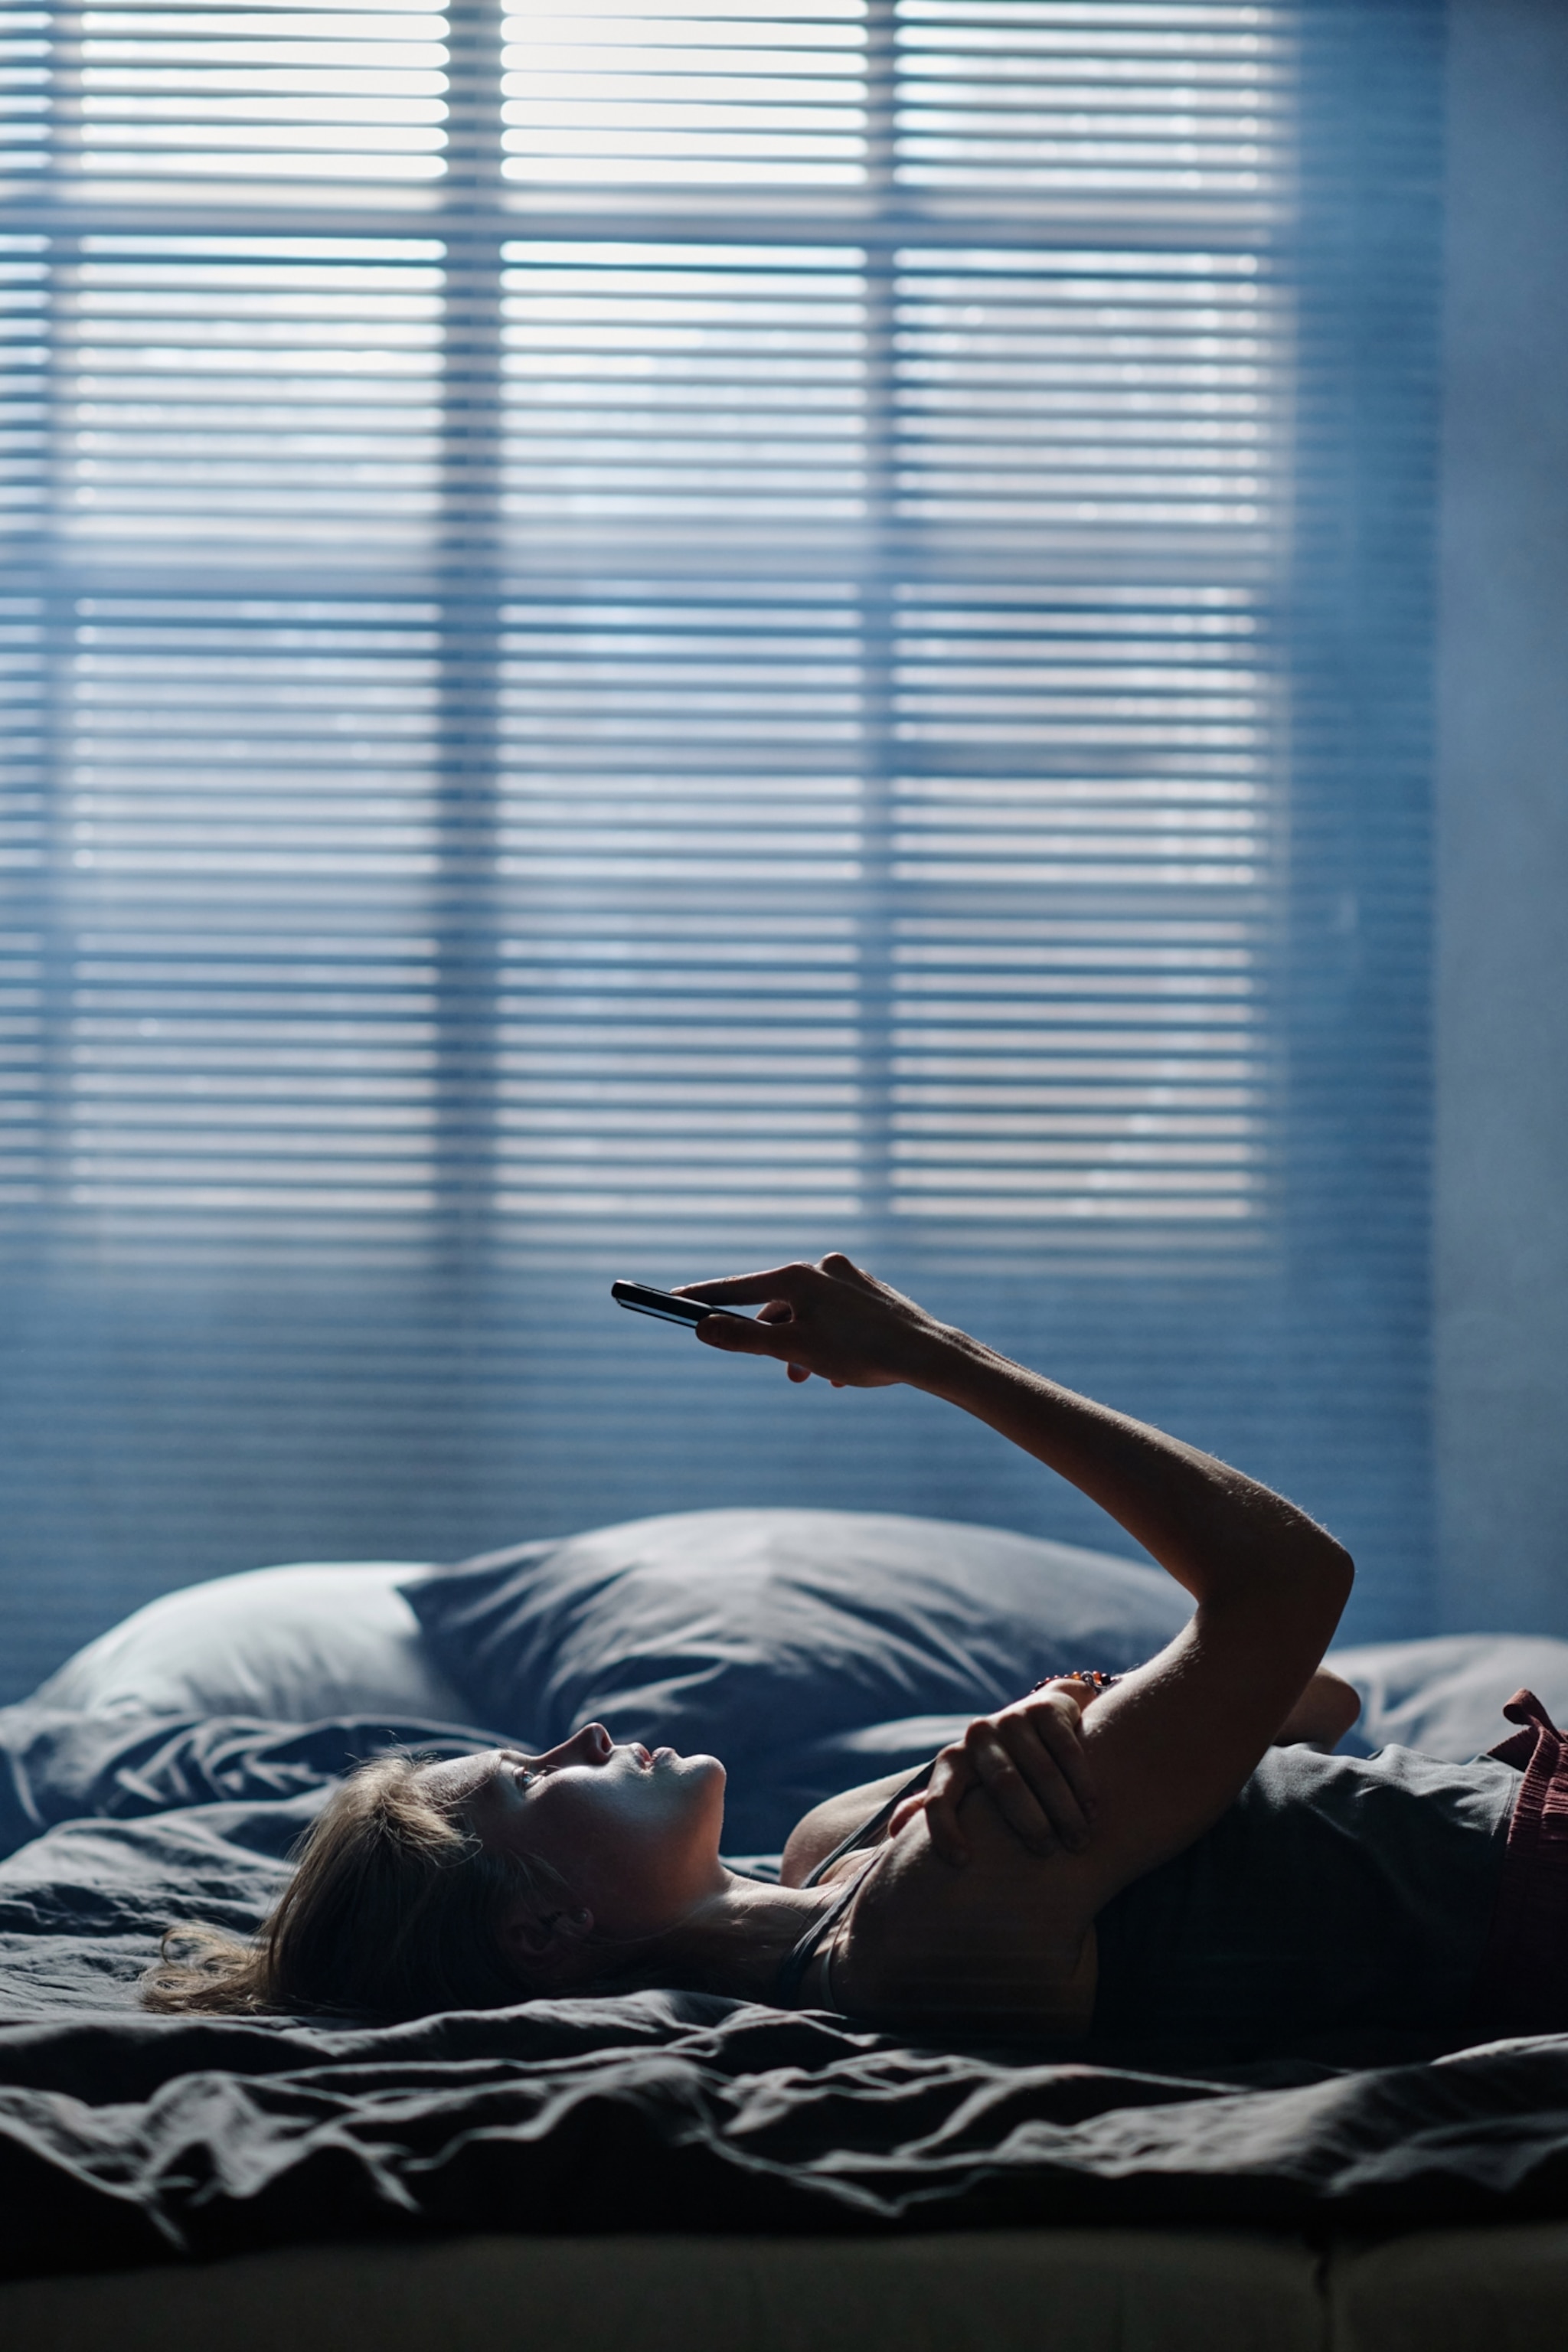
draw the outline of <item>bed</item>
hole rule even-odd
[[[669,1991],[440,2016],[401,2026],[148,2017],[133,1987],[166,1921],[193,1915],[243,1928],[268,1908],[294,1841],[338,1773],[389,1743],[449,1754],[595,1712],[640,1738],[643,1711],[732,1736],[738,1841],[763,1868],[784,1815],[854,1767],[887,1769],[1019,1676],[1026,1617],[1035,1670],[1142,1655],[1170,1626],[1170,1590],[1140,1567],[994,1531],[837,1514],[715,1512],[519,1548],[442,1572],[395,1562],[268,1570],[171,1598],[107,1636],[0,1720],[0,2147],[7,2220],[0,2321],[8,2346],[126,2347],[218,2327],[226,2346],[551,2342],[573,2347],[1030,2344],[1101,2345],[1466,2346],[1554,2339],[1568,2283],[1568,2039],[1460,2051],[1319,2049],[1228,2069],[1169,2053],[1095,2064],[1042,2047],[907,2043],[832,2018]],[[1496,1636],[1342,1654],[1368,1701],[1360,1735],[1471,1753],[1520,1679],[1568,1709],[1568,1644]]]

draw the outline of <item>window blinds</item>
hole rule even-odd
[[[1348,112],[1367,33],[1304,0],[708,0],[707,5],[323,6],[99,1],[14,10],[0,38],[5,667],[5,1213],[12,1265],[11,1414],[25,1454],[11,1570],[30,1607],[36,1664],[159,1585],[289,1552],[437,1554],[646,1507],[802,1496],[1071,1526],[1042,1485],[904,1399],[873,1423],[731,1382],[603,1305],[610,1273],[662,1280],[844,1244],[1011,1347],[1237,1450],[1394,1537],[1414,1474],[1336,1473],[1345,1430],[1277,1370],[1376,1148],[1360,1129],[1328,1145],[1303,1085],[1302,1006],[1321,1031],[1346,755],[1309,681],[1324,610],[1384,575],[1342,538],[1416,391],[1373,434],[1344,414],[1345,211],[1380,187]],[[1417,244],[1425,17],[1373,9],[1412,142],[1393,175]],[[1388,1044],[1400,1069],[1419,1066],[1419,1024]],[[1329,1060],[1356,1053],[1342,992]]]

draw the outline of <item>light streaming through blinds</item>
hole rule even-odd
[[[1163,252],[506,239],[500,253],[495,410],[475,428],[472,307],[456,315],[437,239],[85,236],[54,299],[55,530],[82,562],[420,566],[465,539],[551,585],[498,608],[479,651],[431,603],[86,595],[55,621],[68,877],[82,943],[67,1118],[73,1223],[99,1247],[221,1221],[242,1258],[265,1214],[268,1249],[320,1248],[335,1205],[351,1249],[418,1202],[431,1214],[437,957],[454,861],[471,873],[447,785],[476,709],[491,709],[497,762],[488,813],[495,1139],[474,1180],[493,1188],[498,1233],[540,1253],[716,1246],[764,1255],[776,1224],[885,1239],[889,1218],[967,1254],[1038,1248],[1054,1226],[1160,1226],[1160,1246],[1255,1228],[1267,1202],[1268,1044],[1258,972],[1278,833],[1278,734],[1259,631],[1288,550],[1285,323],[1258,254]],[[375,972],[324,992],[317,941],[351,916]],[[209,919],[219,904],[249,958],[220,986]],[[382,1127],[346,1078],[359,1056],[401,1108]],[[389,968],[426,977],[394,992],[404,1017],[363,1027]]]
[[[142,239],[84,237],[57,331],[62,439],[59,524],[73,540],[163,541],[174,555],[203,545],[230,554],[239,541],[366,551],[379,541],[427,537],[438,519],[444,251],[427,240],[374,247],[327,240]]]
[[[429,8],[64,0],[12,11],[0,33],[0,194],[5,893],[0,983],[8,1074],[0,1176],[30,1365],[16,1376],[43,1481],[106,1429],[135,1469],[121,1595],[272,1549],[389,1549],[437,1550],[699,1495],[660,1468],[614,1332],[563,1334],[610,1272],[671,1280],[710,1265],[846,1244],[961,1311],[963,1284],[993,1283],[1002,1341],[1027,1353],[1043,1315],[1080,1332],[1081,1370],[1178,1417],[1194,1349],[1224,1428],[1257,1416],[1256,1356],[1305,1213],[1287,1175],[1291,841],[1302,838],[1289,616],[1301,563],[1300,59],[1312,10],[1277,0],[743,0]],[[326,1334],[377,1354],[415,1348],[471,1438],[387,1452],[367,1390]],[[316,1448],[295,1508],[267,1482],[242,1538],[181,1451],[186,1409],[208,1415],[210,1447]],[[1171,1337],[1101,1342],[1148,1276],[1166,1286]],[[132,1331],[152,1434],[101,1369]],[[100,1541],[93,1505],[58,1539],[71,1574]],[[527,1384],[542,1332],[562,1356],[548,1405]],[[933,1468],[927,1507],[992,1512]],[[837,1498],[890,1499],[847,1454]],[[42,1483],[22,1540],[47,1545]],[[668,1402],[708,1395],[683,1361]]]
[[[867,7],[861,0],[722,0],[721,5],[531,5],[507,11],[503,26],[503,168],[509,178],[598,184],[693,182],[799,188],[854,185],[867,171]]]
[[[117,180],[142,191],[198,180],[428,182],[445,170],[447,54],[445,13],[421,5],[303,5],[275,0],[258,5],[212,5],[194,1],[101,0],[101,5],[29,12],[47,60],[45,99],[54,169],[90,181]]]

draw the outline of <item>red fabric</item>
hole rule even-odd
[[[1491,1756],[1522,1769],[1523,1776],[1510,1823],[1502,1871],[1488,1940],[1472,1998],[1469,2023],[1478,2035],[1489,2038],[1568,2031],[1568,1738],[1555,1727],[1537,1696],[1521,1688],[1502,1709],[1507,1719],[1524,1727],[1488,1751]]]

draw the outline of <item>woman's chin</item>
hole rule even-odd
[[[687,1785],[693,1792],[716,1858],[721,1840],[727,1779],[726,1768],[718,1758],[706,1754],[682,1759],[690,1775]]]

